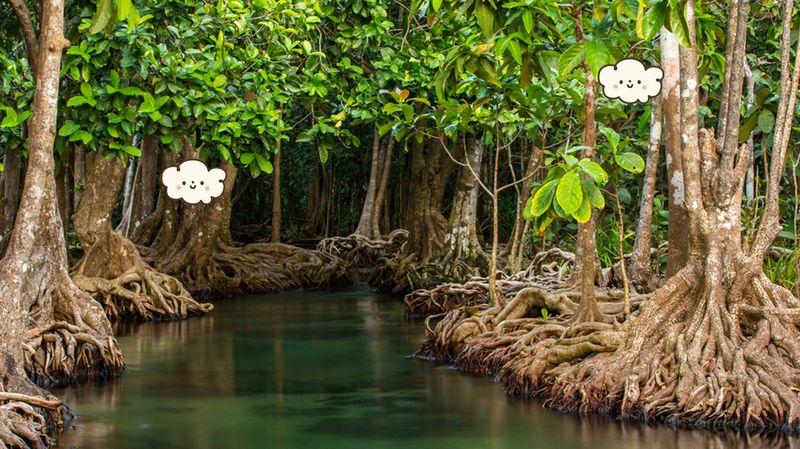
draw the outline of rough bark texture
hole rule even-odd
[[[278,139],[277,146],[277,150],[273,157],[273,186],[272,205],[271,228],[271,243],[280,243],[281,239],[281,154],[280,150],[281,146],[281,143]]]
[[[508,265],[511,272],[514,273],[519,272],[522,268],[524,244],[523,243],[523,237],[526,233],[526,227],[530,224],[524,218],[522,213],[532,188],[533,183],[536,179],[536,176],[541,169],[544,158],[544,153],[539,146],[532,145],[531,152],[526,170],[522,187],[518,200],[515,223],[508,246],[510,250],[508,257]],[[545,136],[543,132],[542,139],[542,146],[544,146]]]
[[[205,313],[212,309],[213,305],[197,303],[177,279],[153,269],[141,257],[135,245],[122,235],[112,229],[111,218],[124,177],[124,167],[121,159],[96,156],[88,170],[87,185],[80,207],[73,218],[76,234],[86,254],[78,264],[73,275],[74,282],[83,290],[88,292],[103,305],[107,315],[112,319],[159,320],[184,318]]]
[[[488,256],[480,245],[477,230],[477,213],[479,188],[478,181],[474,175],[481,165],[484,151],[484,144],[482,138],[471,135],[464,139],[464,163],[468,165],[460,168],[459,177],[451,209],[447,232],[444,238],[444,245],[436,263],[442,268],[444,276],[456,282],[463,282],[473,276],[485,273],[488,268]]]
[[[538,289],[524,289],[504,307],[460,308],[449,313],[431,333],[420,355],[448,360],[471,372],[496,373],[512,394],[544,395],[544,404],[557,410],[611,414],[619,418],[714,428],[800,430],[800,395],[796,387],[800,361],[800,301],[784,288],[771,283],[762,270],[764,252],[779,229],[779,184],[783,172],[800,76],[800,52],[790,68],[792,2],[785,2],[781,46],[781,90],[769,176],[773,191],[768,190],[762,222],[750,251],[742,249],[740,224],[743,184],[750,153],[746,146],[739,146],[736,137],[740,116],[742,64],[745,47],[748,1],[733,0],[730,6],[726,73],[719,139],[710,129],[698,130],[697,56],[691,46],[681,60],[682,159],[691,248],[687,263],[645,302],[631,297],[633,314],[621,325],[593,322],[576,322],[569,317],[578,312],[570,296]],[[620,302],[609,295],[599,303],[602,314],[619,314]],[[695,41],[693,0],[686,4],[691,42]],[[555,313],[549,318],[534,318],[541,307]]]
[[[28,56],[37,66],[32,115],[30,119],[28,139],[29,160],[18,213],[7,251],[0,264],[0,402],[13,401],[0,407],[0,445],[15,447],[45,447],[43,408],[50,410],[58,423],[67,410],[56,401],[41,398],[47,394],[34,385],[28,378],[44,383],[100,374],[116,374],[122,370],[122,358],[108,321],[96,301],[76,287],[67,273],[67,260],[62,224],[56,205],[53,148],[56,129],[60,63],[63,49],[70,44],[64,37],[64,3],[60,0],[46,0],[40,3],[40,34],[37,44],[39,51]]]
[[[636,234],[628,272],[632,284],[638,291],[652,291],[655,287],[651,262],[652,225],[653,205],[657,178],[662,129],[661,123],[662,119],[662,102],[660,96],[653,99],[651,118],[650,137],[646,160],[646,165],[640,202],[640,208]]]
[[[688,227],[688,219],[685,204],[685,192],[682,153],[681,133],[682,125],[680,90],[681,68],[680,54],[686,52],[679,49],[679,45],[674,35],[662,27],[661,34],[661,43],[662,58],[661,65],[664,75],[662,82],[662,90],[664,125],[664,138],[667,167],[669,224],[668,229],[669,250],[667,268],[667,277],[672,276],[684,266],[688,258],[689,237],[686,231]]]
[[[175,276],[195,295],[201,297],[213,297],[228,296],[246,292],[267,292],[305,286],[334,284],[349,281],[347,270],[341,259],[318,251],[311,251],[283,244],[250,244],[240,247],[234,244],[230,235],[231,193],[237,170],[233,165],[223,163],[222,167],[227,173],[224,193],[209,204],[182,204],[177,232],[173,241],[165,250],[154,256],[155,267],[161,271]],[[187,159],[196,158],[196,152],[187,149],[182,156]]]
[[[161,184],[158,170],[159,148],[159,136],[147,135],[142,140],[140,147],[142,155],[137,161],[133,184],[129,197],[128,209],[116,230],[124,236],[129,238],[137,233],[139,228],[141,228],[146,217],[154,211],[155,207],[156,192]]]
[[[377,239],[380,235],[379,230],[375,223],[375,218],[377,211],[376,202],[378,186],[380,182],[381,158],[381,138],[376,125],[373,133],[372,152],[370,168],[370,174],[367,191],[358,225],[353,234],[373,239]]]

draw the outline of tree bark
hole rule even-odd
[[[667,278],[676,273],[685,265],[688,258],[689,248],[688,218],[685,201],[686,191],[684,183],[684,175],[682,157],[683,151],[681,137],[683,119],[682,114],[680,90],[682,60],[685,56],[686,50],[681,49],[674,35],[662,27],[661,34],[661,65],[664,75],[662,82],[662,92],[664,127],[664,138],[667,167],[668,189],[668,210],[669,214],[668,235],[669,246],[667,268]]]
[[[522,268],[523,254],[524,246],[522,241],[527,227],[527,222],[523,217],[523,211],[531,192],[536,173],[541,169],[544,158],[544,153],[541,148],[545,146],[545,134],[543,131],[541,146],[531,145],[531,153],[529,157],[527,166],[524,177],[527,180],[522,183],[522,188],[518,200],[515,223],[509,244],[510,250],[508,262],[511,273],[518,273]]]
[[[368,186],[359,222],[354,234],[366,237],[373,240],[380,237],[379,230],[375,224],[377,192],[380,181],[381,159],[382,146],[381,145],[381,138],[376,124],[374,126],[372,148],[372,154],[370,168],[370,174]]]
[[[129,193],[128,213],[126,213],[116,229],[124,236],[129,238],[137,233],[145,218],[153,212],[157,189],[161,184],[158,171],[159,145],[160,137],[153,135],[147,135],[143,137],[140,147],[142,155],[137,161],[136,168],[131,191]]]
[[[389,220],[388,207],[383,207],[388,204],[386,198],[386,194],[391,176],[391,168],[393,155],[395,144],[395,139],[389,138],[384,148],[384,152],[382,156],[382,168],[380,174],[380,182],[376,196],[374,212],[372,220],[372,225],[379,237],[381,234],[381,213],[384,212],[384,219],[387,235],[391,227]]]
[[[481,165],[484,151],[483,139],[472,134],[459,141],[464,145],[465,165],[460,168],[456,190],[451,208],[447,231],[444,237],[444,244],[437,263],[443,270],[444,274],[455,282],[464,282],[474,275],[484,273],[488,270],[488,256],[480,245],[477,233],[477,214],[479,186],[478,181],[474,175],[479,169]]]
[[[636,234],[628,272],[631,282],[638,291],[651,291],[655,288],[652,270],[651,261],[652,227],[653,204],[658,170],[662,128],[662,101],[660,96],[653,99],[651,116],[650,137],[646,160],[646,165],[640,202],[640,208]]]
[[[62,224],[56,202],[53,149],[56,129],[60,66],[62,53],[69,43],[64,37],[64,0],[47,0],[40,3],[38,53],[28,55],[38,68],[28,135],[29,159],[18,212],[5,256],[0,261],[0,360],[0,380],[3,390],[30,395],[46,395],[43,391],[31,383],[25,375],[41,382],[71,379],[78,377],[119,373],[122,369],[122,358],[108,321],[99,305],[88,295],[77,288],[68,275],[66,250]],[[23,429],[28,433],[20,435],[8,427],[20,414],[3,405],[0,414],[0,440],[7,445],[17,445],[14,437],[35,447],[44,447],[43,440],[36,438],[45,430],[32,425]],[[26,344],[30,351],[22,351]],[[37,413],[30,409],[30,416]]]

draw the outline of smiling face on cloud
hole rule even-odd
[[[188,160],[177,166],[167,168],[162,174],[162,182],[167,188],[167,194],[170,198],[182,200],[190,204],[196,204],[202,202],[208,204],[212,198],[220,197],[224,189],[224,181],[227,173],[222,169],[216,168],[209,170],[204,163],[198,160]]]
[[[598,74],[598,81],[603,87],[603,92],[606,97],[612,99],[618,98],[625,103],[647,102],[649,98],[657,96],[661,90],[661,81],[663,77],[663,71],[657,67],[646,68],[640,61],[633,59],[623,59],[616,64],[603,67]]]

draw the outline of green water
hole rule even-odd
[[[58,448],[109,449],[205,449],[295,448],[400,449],[487,448],[492,449],[581,448],[602,449],[728,447],[767,447],[762,440],[748,442],[740,438],[627,424],[598,418],[580,420],[543,409],[538,403],[508,398],[499,386],[486,377],[470,376],[445,367],[407,358],[422,343],[422,324],[404,322],[401,301],[361,289],[338,292],[300,292],[248,297],[220,302],[210,316],[180,322],[139,324],[119,329],[119,339],[129,369],[122,378],[106,383],[67,388],[58,392],[79,416],[73,427],[61,436]]]

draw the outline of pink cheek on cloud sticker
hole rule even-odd
[[[224,181],[227,175],[225,171],[218,168],[210,169],[200,160],[188,160],[179,165],[167,168],[162,174],[162,182],[167,188],[167,194],[170,198],[182,200],[187,203],[192,204],[202,203],[209,204],[212,198],[220,197],[224,189]],[[183,185],[190,189],[182,189]],[[204,188],[197,188],[198,184]]]

